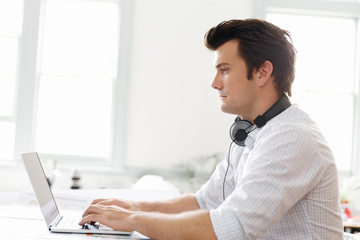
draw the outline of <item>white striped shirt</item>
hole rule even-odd
[[[332,153],[315,123],[298,107],[293,105],[283,112],[268,122],[265,126],[250,133],[245,142],[246,147],[241,147],[234,144],[230,150],[230,167],[226,178],[225,189],[226,199],[223,201],[223,182],[227,164],[227,157],[219,164],[209,180],[195,195],[200,207],[204,209],[210,209],[210,214],[213,227],[218,239],[288,239],[343,239],[343,227],[341,218],[337,171]]]

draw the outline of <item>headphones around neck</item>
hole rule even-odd
[[[284,94],[281,98],[270,107],[263,115],[259,115],[254,121],[255,125],[250,122],[246,120],[241,119],[238,115],[235,120],[230,129],[230,136],[233,142],[238,145],[244,147],[245,145],[245,141],[249,133],[256,129],[256,128],[260,128],[264,126],[268,121],[282,112],[292,105],[288,97]]]

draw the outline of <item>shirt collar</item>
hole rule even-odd
[[[256,129],[249,133],[246,139],[245,140],[245,147],[250,151],[252,150],[256,139],[256,137],[260,129],[258,128],[256,128]]]

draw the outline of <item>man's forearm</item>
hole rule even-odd
[[[95,200],[87,209],[84,213],[82,219],[78,224],[83,225],[84,223],[99,222],[116,230],[129,231],[137,231],[154,239],[216,239],[212,224],[210,217],[210,212],[207,210],[201,210],[194,195],[185,195],[176,199],[152,203],[125,202],[117,200]]]
[[[184,195],[177,198],[168,200],[152,202],[139,202],[139,207],[141,211],[148,212],[170,213],[179,213],[187,211],[197,210],[200,209],[200,208],[196,199],[193,194],[187,194],[189,195]]]
[[[142,212],[134,213],[130,218],[130,223],[133,229],[153,239],[201,239],[217,239],[211,222],[209,210],[195,210],[176,214],[167,214],[151,212]]]

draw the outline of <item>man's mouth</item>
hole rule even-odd
[[[227,97],[227,95],[221,91],[219,91],[219,97],[222,98]]]

